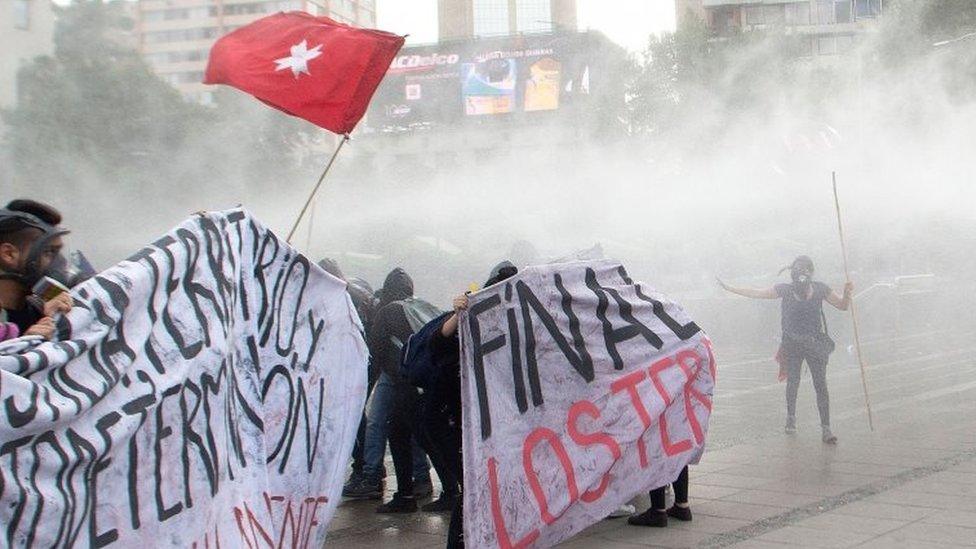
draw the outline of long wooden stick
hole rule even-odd
[[[873,417],[866,378],[866,370],[861,349],[857,317],[854,300],[852,294],[849,308],[851,313],[853,325],[853,331],[855,347],[860,368],[862,384],[870,430],[874,431]],[[846,281],[851,283],[850,272],[848,266],[848,258],[837,189],[837,185],[836,172],[832,172],[833,188],[837,217]]]
[[[299,215],[288,234],[286,241],[290,244],[295,233],[301,221],[323,182],[333,165],[339,153],[343,146],[349,139],[349,135],[344,135],[325,168],[305,203]]]

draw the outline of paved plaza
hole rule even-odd
[[[870,345],[865,354],[871,363],[868,372],[876,429],[869,431],[856,359],[839,348],[828,368],[834,431],[841,439],[836,447],[821,443],[812,385],[805,371],[798,404],[799,434],[784,435],[784,385],[776,381],[775,364],[767,357],[718,357],[719,373],[708,447],[700,465],[691,468],[690,496],[694,519],[690,524],[673,521],[665,530],[628,526],[625,519],[607,520],[593,526],[560,546],[570,548],[707,547],[772,548],[788,546],[816,547],[913,548],[976,546],[976,341],[961,336],[941,345],[951,351],[934,351],[936,336],[892,352],[887,344]],[[386,516],[373,513],[378,501],[347,501],[338,509],[327,544],[341,549],[422,548],[443,547],[449,515],[424,514]],[[640,509],[648,506],[646,495],[640,501]],[[388,491],[393,488],[393,474],[388,477]]]

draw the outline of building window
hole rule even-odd
[[[821,55],[832,55],[837,53],[837,44],[834,37],[820,37],[818,40],[818,53]]]
[[[517,3],[516,12],[517,32],[542,32],[549,31],[553,28],[551,8],[549,0],[522,0]]]
[[[768,6],[764,6],[764,17],[766,24],[773,25],[783,25],[785,22],[785,5],[770,5]]]
[[[145,34],[145,39],[146,43],[156,43],[179,42],[199,40],[206,40],[218,37],[218,29],[214,27],[207,28],[199,28],[193,29],[149,32]]]
[[[29,29],[30,25],[30,5],[29,0],[12,0],[13,18],[13,23],[15,28],[23,30]]]
[[[882,6],[882,0],[856,0],[856,14],[857,18],[873,18],[881,16]]]
[[[766,22],[763,16],[763,6],[746,6],[743,11],[743,15],[745,19],[744,24],[752,26],[762,25]]]
[[[785,16],[787,25],[797,26],[810,24],[810,5],[806,3],[799,4],[790,4],[786,5],[786,12]]]
[[[850,0],[840,0],[835,3],[835,19],[836,23],[851,23],[853,20],[852,5]]]
[[[487,35],[508,34],[510,31],[509,20],[509,0],[473,0],[473,29],[475,35]]]
[[[835,10],[834,0],[818,0],[817,5],[817,24],[824,25],[836,23],[835,15],[836,9]]]

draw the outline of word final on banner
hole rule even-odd
[[[648,287],[631,280],[621,264],[607,259],[528,267],[514,277],[470,296],[469,306],[461,321],[464,464],[464,513],[466,542],[473,547],[549,547],[599,521],[637,494],[673,482],[684,467],[699,460],[703,452],[712,402],[716,367],[710,340],[677,303]]]

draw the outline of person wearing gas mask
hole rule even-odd
[[[46,270],[45,275],[55,280],[68,288],[73,288],[96,274],[95,270],[81,251],[75,250],[71,255],[70,262],[63,253],[59,253]],[[8,203],[5,208],[12,211],[20,211],[34,216],[46,224],[57,230],[62,221],[62,215],[57,209],[45,203],[30,199],[15,199]]]
[[[814,264],[808,256],[799,256],[779,273],[789,270],[793,282],[778,284],[771,288],[761,289],[735,288],[717,280],[724,290],[743,296],[758,299],[781,299],[782,340],[777,359],[785,371],[787,384],[786,389],[787,412],[786,433],[791,434],[796,433],[796,403],[802,364],[806,360],[816,393],[822,429],[822,441],[828,444],[835,444],[838,438],[831,433],[829,417],[829,397],[826,379],[826,368],[829,357],[834,348],[834,343],[827,332],[826,318],[823,312],[823,302],[826,301],[839,310],[846,311],[850,305],[853,288],[852,282],[845,283],[842,297],[824,283],[813,280]]]
[[[54,338],[55,330],[54,315],[67,313],[73,305],[70,295],[64,292],[44,303],[32,290],[45,276],[48,270],[60,255],[62,246],[62,238],[67,232],[46,223],[36,216],[22,211],[0,209],[0,310],[3,316],[0,320],[15,325],[20,335],[37,335],[50,339]]]

